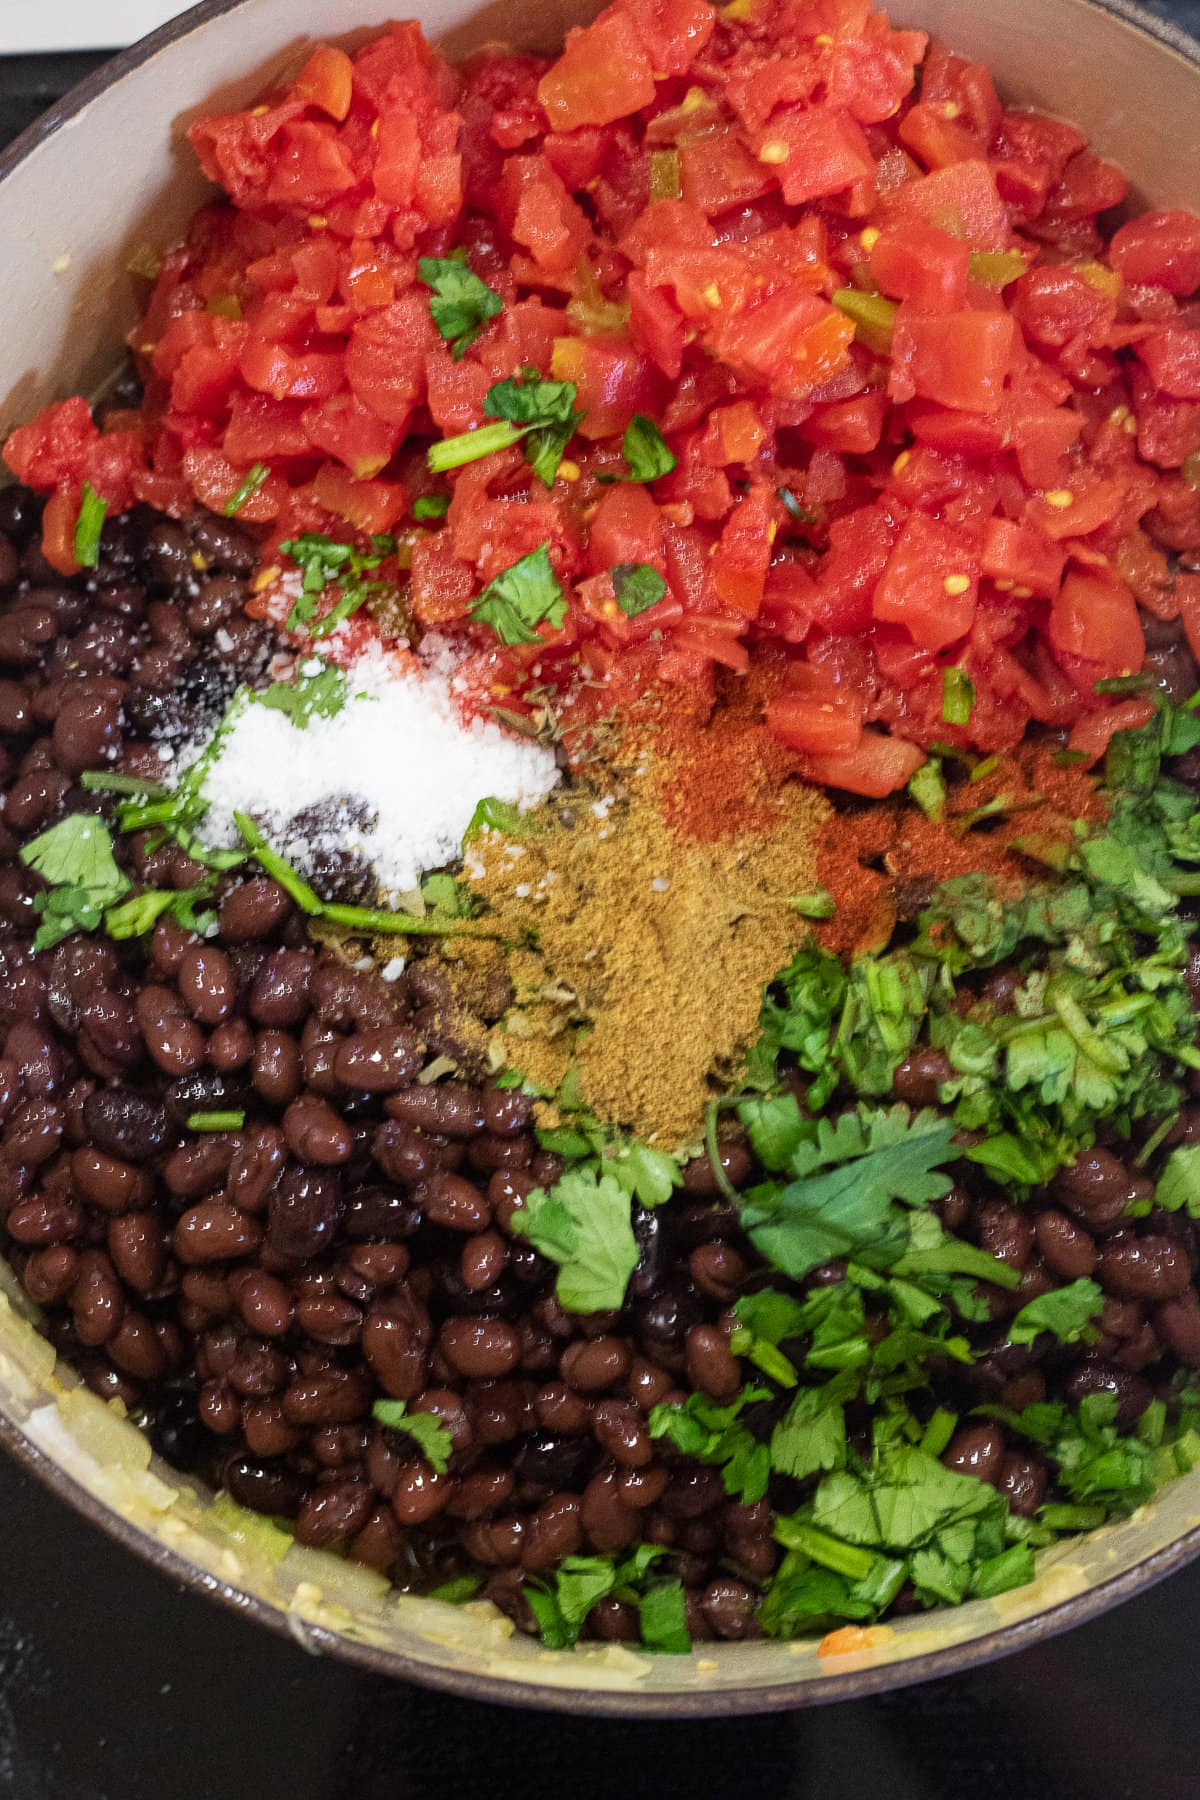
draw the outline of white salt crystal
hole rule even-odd
[[[477,803],[486,796],[527,809],[544,799],[560,779],[552,751],[530,739],[512,736],[490,721],[465,722],[451,696],[446,661],[403,669],[378,651],[370,651],[347,670],[348,700],[333,718],[312,717],[302,729],[283,712],[258,705],[247,706],[230,728],[203,789],[210,808],[202,829],[209,842],[232,845],[240,840],[231,815],[236,811],[254,815],[276,848],[305,869],[316,851],[357,850],[373,867],[385,893],[415,890],[424,874],[456,858]],[[298,829],[291,820],[318,807],[322,821],[313,829]]]

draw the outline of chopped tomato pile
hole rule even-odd
[[[1033,720],[1064,729],[1091,756],[1143,706],[1105,686],[1142,666],[1140,610],[1185,620],[1200,650],[1200,575],[1172,574],[1167,554],[1200,549],[1200,221],[1172,211],[1105,226],[1127,183],[1066,123],[1004,109],[988,73],[850,0],[615,0],[553,60],[488,53],[455,70],[402,24],[355,54],[321,46],[289,84],[246,111],[201,120],[190,135],[205,170],[228,196],[198,213],[185,244],[167,255],[130,341],[145,386],[142,406],[96,421],[80,398],[52,407],[9,438],[4,456],[21,479],[47,492],[45,554],[60,569],[76,567],[83,513],[145,503],[179,514],[199,503],[263,527],[265,570],[307,532],[360,546],[374,535],[418,627],[464,635],[479,688],[512,715],[549,690],[569,704],[618,705],[655,679],[697,685],[760,660],[776,665],[767,721],[813,779],[874,796],[903,785],[935,742],[990,751],[1013,746]]]

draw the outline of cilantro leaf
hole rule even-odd
[[[535,1578],[521,1590],[536,1618],[543,1644],[550,1649],[570,1648],[578,1639],[589,1614],[596,1603],[614,1593],[638,1604],[646,1649],[685,1653],[690,1647],[685,1627],[680,1633],[682,1592],[679,1582],[658,1582],[651,1574],[653,1564],[665,1553],[660,1547],[642,1544],[621,1562],[604,1555],[569,1555],[547,1579]],[[664,1588],[669,1591],[660,1598],[650,1598]],[[679,1597],[669,1590],[680,1588]]]
[[[1051,1332],[1062,1343],[1075,1343],[1095,1338],[1098,1334],[1092,1323],[1103,1305],[1103,1295],[1098,1283],[1083,1277],[1066,1286],[1035,1298],[1020,1309],[1008,1327],[1008,1339],[1015,1344],[1031,1344],[1042,1332]]]
[[[548,487],[552,486],[567,445],[584,414],[575,407],[577,390],[573,383],[542,379],[533,371],[521,379],[511,378],[494,385],[485,397],[483,409],[486,416],[520,428],[518,435],[525,438],[524,453],[536,476]]]
[[[668,1654],[689,1654],[692,1646],[687,1624],[685,1597],[682,1582],[678,1578],[651,1584],[637,1599],[643,1649]]]
[[[540,637],[535,627],[545,622],[557,630],[563,625],[567,603],[562,587],[551,565],[548,540],[495,577],[471,605],[471,615],[476,621],[490,625],[502,643],[509,645],[538,643]]]
[[[417,496],[413,503],[412,516],[419,521],[444,518],[450,507],[450,496],[443,494]]]
[[[767,1389],[747,1386],[728,1405],[719,1404],[700,1392],[691,1393],[682,1405],[658,1404],[650,1412],[649,1427],[652,1438],[667,1438],[680,1453],[719,1469],[727,1493],[751,1505],[765,1496],[770,1474],[770,1453],[768,1445],[756,1439],[740,1417],[747,1407],[771,1398]]]
[[[632,1140],[622,1143],[614,1152],[604,1154],[603,1166],[641,1206],[652,1209],[665,1203],[684,1181],[679,1159]]]
[[[418,279],[431,289],[430,312],[441,337],[451,344],[453,359],[457,362],[481,333],[487,322],[499,314],[503,306],[502,297],[488,286],[458,257],[444,258],[421,257],[418,262]]]
[[[871,1467],[861,1474],[843,1470],[824,1477],[813,1499],[813,1520],[817,1526],[855,1545],[899,1551],[917,1548],[945,1526],[975,1516],[996,1503],[995,1492],[975,1478],[952,1471],[913,1445],[900,1442],[878,1448]]]
[[[1200,1144],[1177,1147],[1172,1150],[1159,1176],[1155,1194],[1155,1205],[1167,1211],[1185,1210],[1192,1218],[1200,1218]]]
[[[636,617],[662,600],[667,590],[667,584],[661,574],[650,565],[642,563],[624,563],[614,565],[611,571],[614,593],[622,612],[629,618]]]
[[[844,1114],[833,1124],[819,1120],[816,1141],[799,1145],[791,1163],[800,1178],[787,1184],[770,1183],[751,1190],[743,1199],[742,1222],[759,1252],[792,1279],[800,1279],[823,1262],[848,1255],[877,1267],[900,1261],[911,1236],[908,1221],[895,1202],[918,1208],[948,1192],[952,1179],[937,1166],[953,1159],[953,1122],[929,1113],[910,1115],[907,1108],[897,1107],[888,1112]]]
[[[106,908],[119,901],[132,885],[115,862],[112,836],[103,821],[88,815],[70,814],[23,846],[18,859],[43,877],[51,892],[36,895],[35,907],[42,917],[33,945],[38,950],[52,947],[76,929],[96,930]]]
[[[513,1215],[511,1230],[529,1240],[538,1251],[560,1266],[555,1290],[559,1303],[569,1311],[588,1313],[620,1308],[639,1254],[632,1227],[629,1195],[611,1174],[600,1175],[589,1169],[569,1169],[549,1192],[536,1188],[528,1197],[524,1208]]]
[[[788,1411],[773,1429],[770,1444],[771,1466],[780,1473],[801,1479],[818,1472],[842,1468],[846,1460],[846,1437],[844,1407],[838,1394],[836,1377],[827,1387],[803,1387],[795,1394]]]
[[[372,538],[373,549],[369,554],[319,533],[309,532],[281,542],[280,551],[297,563],[303,572],[301,592],[284,622],[287,631],[307,630],[312,637],[326,636],[372,598],[391,589],[387,581],[367,581],[364,576],[378,568],[397,549],[394,538],[380,533]],[[317,619],[318,601],[333,585],[341,592],[329,613]]]
[[[217,883],[215,875],[198,885],[184,890],[150,890],[136,894],[105,911],[104,927],[108,935],[119,941],[141,936],[151,931],[160,917],[169,914],[185,930],[203,933],[216,917],[212,908],[204,906],[215,894]]]
[[[372,1417],[386,1427],[406,1434],[414,1440],[422,1456],[438,1474],[446,1474],[453,1449],[451,1432],[441,1419],[430,1413],[409,1411],[404,1400],[383,1399],[375,1402],[372,1408]]]
[[[673,472],[678,460],[667,445],[658,427],[644,415],[634,414],[623,435],[622,452],[629,471],[629,480],[636,482],[651,482]]]
[[[285,714],[296,727],[303,729],[313,717],[330,718],[340,712],[345,703],[347,691],[345,671],[333,664],[321,664],[310,675],[303,666],[294,683],[273,682],[262,692],[254,695],[256,703]]]

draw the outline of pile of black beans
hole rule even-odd
[[[761,1275],[707,1159],[692,1164],[674,1201],[635,1220],[642,1255],[621,1313],[571,1316],[554,1299],[555,1268],[510,1229],[527,1193],[556,1179],[563,1165],[539,1148],[525,1097],[464,1073],[423,1084],[429,1060],[455,1048],[454,1001],[437,960],[412,960],[395,981],[313,943],[286,892],[261,875],[227,877],[215,937],[200,938],[165,918],[149,938],[125,944],[82,932],[35,954],[35,878],[15,858],[21,846],[67,812],[107,809],[78,779],[96,766],[154,774],[162,743],[187,740],[220,715],[236,682],[260,675],[271,645],[243,609],[256,546],[242,530],[206,514],[180,524],[142,510],[107,526],[98,570],[63,581],[39,554],[39,502],[11,487],[0,499],[0,1237],[53,1342],[97,1395],[121,1397],[166,1460],[222,1486],[242,1505],[291,1521],[302,1544],[343,1550],[412,1590],[481,1572],[484,1592],[530,1629],[521,1583],[577,1552],[615,1553],[641,1540],[671,1548],[696,1639],[752,1637],[759,1589],[776,1564],[771,1505],[731,1502],[717,1472],[683,1459],[648,1433],[649,1409],[697,1390],[726,1402],[744,1379],[729,1346],[732,1301]],[[992,1321],[974,1330],[980,1360],[942,1382],[947,1406],[1114,1392],[1128,1426],[1181,1364],[1200,1367],[1195,1227],[1173,1216],[1126,1220],[1127,1202],[1150,1193],[1146,1178],[1099,1148],[1021,1211],[985,1189],[956,1188],[942,1206],[945,1223],[1023,1271],[1017,1293],[995,1291]],[[1004,1321],[1032,1295],[1087,1273],[1106,1291],[1101,1340],[1086,1350],[1012,1346]],[[968,1424],[945,1459],[1004,1490],[1018,1512],[1031,1513],[1048,1493],[1047,1467],[993,1424]],[[372,1422],[372,1403],[384,1396],[442,1419],[454,1447],[448,1472],[436,1474],[410,1437]],[[189,887],[202,872],[181,850],[136,837],[117,840],[129,874],[153,886]],[[608,1599],[589,1618],[591,1636],[636,1639],[634,1609]],[[755,1177],[749,1149],[735,1134],[722,1142],[723,1173],[735,1188]],[[923,1101],[938,1072],[916,1061],[896,1077],[899,1097]],[[238,1131],[190,1131],[189,1116],[226,1109],[246,1115]],[[801,1490],[785,1481],[771,1500],[794,1507]],[[1200,1136],[1200,1102],[1176,1131]],[[809,1280],[840,1279],[832,1264]]]

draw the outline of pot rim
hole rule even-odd
[[[968,1671],[1044,1642],[1145,1591],[1200,1556],[1199,1524],[1130,1568],[1029,1618],[999,1627],[978,1638],[893,1663],[785,1683],[671,1693],[594,1690],[586,1687],[546,1686],[503,1676],[439,1667],[402,1650],[378,1648],[323,1629],[306,1628],[305,1647],[335,1656],[368,1672],[476,1700],[527,1709],[649,1719],[752,1715],[800,1709],[869,1696]],[[134,1524],[90,1492],[0,1412],[0,1445],[54,1495],[162,1575],[295,1642],[289,1614],[233,1584],[222,1582]],[[102,63],[15,138],[0,155],[0,184],[13,174],[38,148],[111,88],[167,48],[253,0],[204,0]],[[1081,8],[1114,16],[1200,71],[1200,41],[1129,0],[1076,0]]]

